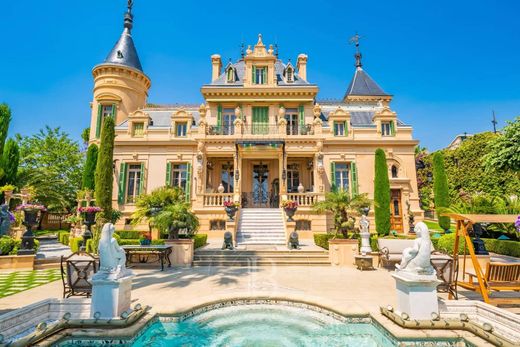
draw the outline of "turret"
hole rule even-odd
[[[104,117],[109,116],[114,116],[116,125],[126,120],[129,114],[146,106],[148,91],[151,85],[150,79],[143,71],[131,33],[133,27],[132,0],[128,0],[128,9],[124,16],[124,27],[123,32],[104,62],[94,67],[92,72],[94,79],[93,100],[91,106],[92,110],[90,139],[95,140],[99,138]]]

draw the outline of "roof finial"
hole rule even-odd
[[[128,29],[130,32],[133,26],[133,13],[132,15],[133,0],[128,0],[127,3],[127,12],[125,13],[124,20],[124,28]]]
[[[356,33],[349,41],[350,44],[355,44],[356,50],[356,52],[354,56],[356,60],[356,65],[355,63],[356,68],[360,68],[362,67],[362,63],[361,61],[362,55],[359,49],[359,41],[361,38],[361,36]]]

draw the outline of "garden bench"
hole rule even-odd
[[[486,265],[486,269],[484,275],[484,282],[488,291],[520,291],[520,263],[505,263],[491,262]],[[478,283],[476,274],[471,272],[465,272],[469,277],[468,281],[457,282],[461,287],[478,292],[480,292],[480,287]],[[490,298],[490,302],[507,304],[510,303],[516,303],[520,302],[520,296],[515,298]]]

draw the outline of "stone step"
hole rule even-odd
[[[196,255],[215,256],[223,255],[228,256],[235,256],[239,255],[244,256],[259,256],[282,255],[291,256],[310,255],[319,255],[328,256],[328,251],[324,250],[299,250],[295,249],[291,250],[287,249],[281,250],[242,250],[238,249],[232,250],[228,250],[208,249],[200,248],[194,251]]]
[[[252,260],[235,260],[237,261],[229,260],[198,260],[193,262],[193,266],[197,267],[202,266],[331,266],[329,259],[323,260],[281,260],[283,259],[270,261],[262,260]]]

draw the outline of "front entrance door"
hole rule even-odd
[[[403,215],[401,206],[401,190],[397,189],[393,189],[391,192],[391,230],[395,230],[399,233],[403,233]]]
[[[253,165],[253,180],[252,203],[253,207],[269,207],[269,172],[268,165],[260,163]]]

